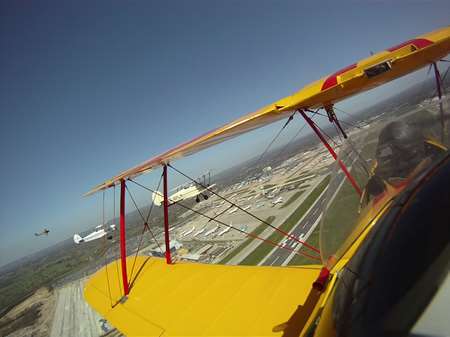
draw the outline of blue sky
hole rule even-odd
[[[103,180],[158,153],[291,93],[308,83],[369,55],[370,51],[378,51],[418,35],[449,24],[450,5],[448,1],[383,1],[317,2],[307,5],[297,1],[37,1],[2,1],[0,5],[0,143],[2,186],[0,200],[0,265],[55,243],[100,221],[100,197],[82,198],[82,194]],[[216,170],[262,150],[280,126],[275,125],[176,163],[191,174],[211,168]],[[404,80],[340,104],[351,112],[411,83]],[[32,234],[46,226],[51,230],[49,238],[35,238]],[[159,172],[143,179],[153,185]]]

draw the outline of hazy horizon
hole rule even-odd
[[[127,3],[103,0],[95,2],[57,3],[49,1],[33,2],[2,2],[0,33],[2,80],[0,93],[2,174],[4,178],[0,214],[1,239],[0,266],[55,244],[101,220],[101,197],[82,198],[83,193],[104,180],[161,152],[298,90],[305,85],[375,52],[448,24],[449,3],[444,1],[408,1],[397,3],[379,1],[303,4],[296,1],[275,2],[271,1],[225,2],[198,1],[161,3],[155,1]],[[233,164],[263,150],[281,126],[283,121],[177,162],[177,166],[192,175],[207,169],[217,170],[230,166],[230,158],[236,159]],[[351,113],[394,94],[427,76],[424,69],[403,79],[342,102],[337,106]],[[150,186],[156,186],[160,172],[156,171],[141,179]],[[296,121],[279,141],[279,145],[295,133],[301,123]],[[44,227],[51,229],[47,238],[33,236]],[[184,179],[171,175],[170,184],[180,184]]]

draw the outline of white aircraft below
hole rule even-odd
[[[181,234],[181,237],[185,237],[190,234],[195,230],[195,226],[194,225],[191,229]]]
[[[82,237],[78,234],[74,234],[73,239],[76,244],[78,244],[95,240],[103,237],[109,233],[116,230],[116,226],[117,225],[113,224],[108,227],[107,225],[100,225],[95,227],[95,230],[84,237]]]
[[[273,205],[275,205],[279,203],[282,203],[283,202],[283,198],[281,196],[279,197],[273,201],[272,202]]]
[[[219,225],[215,225],[217,226],[213,228],[206,232],[204,235],[206,237],[215,232],[219,227]]]
[[[217,234],[217,236],[221,236],[228,232],[229,230],[230,232],[231,227],[227,227],[221,231]]]
[[[231,214],[235,213],[238,209],[239,208],[235,207],[233,208],[227,213]]]
[[[193,237],[195,237],[201,234],[205,231],[207,226],[205,224],[205,226],[194,234]]]

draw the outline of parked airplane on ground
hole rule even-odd
[[[187,231],[182,233],[180,236],[181,238],[185,237],[190,234],[195,230],[195,226],[194,227],[193,225],[191,229]]]
[[[239,208],[235,207],[228,212],[230,214],[231,214],[235,213],[238,209]]]
[[[273,201],[272,202],[273,205],[275,205],[279,203],[283,203],[283,199],[281,196],[279,197]]]
[[[231,230],[231,227],[227,227],[221,231],[217,234],[217,236],[221,236],[225,234],[226,233]],[[231,223],[230,226],[232,225]]]
[[[151,250],[152,257],[153,256],[164,256],[164,255],[166,251],[166,247],[163,245],[164,246],[159,246]],[[181,243],[176,240],[170,240],[169,246],[170,251],[173,252],[183,247],[182,243]]]
[[[193,237],[195,237],[201,234],[205,231],[207,226],[205,224],[205,226],[194,234]]]
[[[206,232],[204,235],[206,237],[215,232],[219,227],[219,225],[215,225],[217,226],[213,228]]]

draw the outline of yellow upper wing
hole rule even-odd
[[[286,117],[297,109],[321,107],[330,105],[357,93],[370,89],[416,70],[447,55],[450,51],[450,27],[446,27],[430,33],[422,35],[369,57],[351,65],[315,82],[306,86],[296,93],[216,129],[193,139],[121,173],[92,189],[86,195],[108,188],[116,184],[121,180],[136,176],[170,161],[193,153],[236,136]]]
[[[121,285],[113,262],[95,274],[86,285],[84,294],[87,302],[126,336],[258,336],[281,335],[280,326],[284,326],[300,307],[305,304],[313,283],[320,271],[321,266],[295,267],[261,267],[210,265],[179,262],[169,266],[160,258],[138,256],[135,268],[136,277],[131,282],[131,290],[127,299],[121,301]],[[133,258],[129,257],[128,264],[132,266]]]

